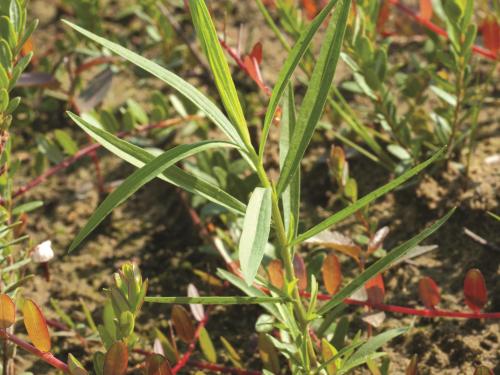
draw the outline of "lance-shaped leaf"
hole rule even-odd
[[[369,243],[367,253],[368,255],[371,254],[376,251],[381,247],[383,246],[383,242],[385,238],[389,233],[389,227],[385,226],[381,228],[374,234]]]
[[[324,337],[321,342],[321,348],[323,363],[327,363],[326,368],[328,375],[337,375],[337,370],[341,365],[340,359],[335,360],[333,359],[338,353],[337,349],[327,340]]]
[[[163,356],[159,354],[151,354],[146,358],[145,369],[145,375],[172,375],[173,373],[171,369],[170,365],[167,359]]]
[[[439,158],[441,157],[446,148],[444,146],[429,159],[406,172],[392,181],[359,199],[354,203],[342,210],[331,216],[299,236],[294,240],[292,241],[291,245],[296,245],[322,232],[337,223],[346,218],[367,205],[376,199],[386,194],[402,184],[413,176],[417,174]]]
[[[253,192],[250,198],[244,220],[243,229],[240,239],[239,246],[239,257],[241,269],[246,283],[250,285],[252,284],[262,261],[269,236],[271,222],[272,206],[271,196],[272,192],[270,188],[261,188],[257,187]]]
[[[339,57],[345,30],[351,2],[350,0],[339,0],[329,25],[325,36],[317,63],[314,69],[304,98],[298,115],[289,150],[282,169],[277,186],[278,195],[280,195],[288,185],[291,179],[300,167],[300,163],[312,137],[316,127],[323,113],[323,111],[331,86]]]
[[[127,345],[121,341],[116,341],[110,348],[107,352],[104,359],[104,365],[103,374],[123,375],[126,374],[128,365],[128,359],[129,355]]]
[[[211,363],[216,363],[217,361],[217,353],[215,349],[214,345],[206,329],[203,327],[200,331],[199,340],[199,344],[203,354],[206,359]]]
[[[90,39],[94,41],[160,79],[172,87],[198,108],[224,132],[229,138],[240,146],[245,148],[245,143],[240,137],[237,130],[233,125],[215,104],[198,90],[189,83],[168,70],[150,60],[119,45],[86,30],[64,19],[63,22]]]
[[[180,145],[165,152],[141,168],[137,170],[124,181],[116,190],[109,194],[99,207],[95,211],[85,226],[79,233],[72,243],[69,250],[70,252],[76,248],[111,212],[115,208],[127,199],[144,185],[153,179],[158,175],[179,161],[183,159],[205,150],[216,147],[231,147],[235,146],[227,142],[205,141],[190,145]]]
[[[322,271],[323,279],[325,287],[329,294],[333,295],[337,292],[341,284],[342,280],[342,274],[339,261],[337,256],[333,253],[329,253],[325,259],[322,266]]]
[[[259,156],[263,156],[267,139],[272,122],[279,103],[287,87],[294,72],[308,48],[314,36],[333,8],[337,4],[338,0],[331,0],[318,15],[303,31],[293,48],[288,55],[286,60],[279,73],[277,81],[274,86],[266,114],[259,148]]]
[[[488,299],[486,286],[484,278],[480,270],[476,269],[472,269],[467,272],[465,277],[464,284],[464,293],[465,301],[468,307],[475,312],[479,312],[484,306],[487,302]]]
[[[80,362],[70,353],[68,356],[68,363],[69,373],[72,375],[88,375],[88,373]]]
[[[296,278],[297,276],[298,282],[298,286],[299,290],[306,290],[308,285],[307,269],[306,268],[305,263],[302,257],[299,253],[296,253],[293,258],[293,267]]]
[[[429,309],[433,309],[437,305],[439,304],[441,298],[439,288],[433,279],[429,277],[424,277],[420,279],[418,289],[419,287],[419,295],[420,299],[424,305]]]
[[[318,314],[324,314],[332,309],[342,303],[343,299],[346,298],[362,287],[368,280],[387,269],[396,261],[400,258],[443,225],[455,211],[455,209],[451,209],[447,214],[432,225],[413,238],[398,246],[390,252],[383,258],[379,260],[366,269],[362,274],[357,277],[341,290],[327,303],[319,309]]]
[[[171,314],[171,318],[175,328],[175,330],[180,339],[186,343],[190,343],[194,338],[195,330],[190,317],[186,310],[182,306],[178,305],[174,305]]]
[[[218,187],[187,173],[177,166],[172,166],[157,177],[163,180],[181,188],[189,192],[201,195],[209,200],[240,214],[244,214],[246,206],[241,202],[223,190]],[[78,116],[68,112],[68,114],[74,122],[95,140],[111,152],[125,161],[139,168],[156,158],[152,153],[117,137],[103,129],[97,128]]]
[[[0,329],[5,329],[10,327],[15,323],[16,315],[16,308],[14,303],[10,297],[3,293],[0,297]]]
[[[24,301],[23,310],[24,324],[30,339],[36,348],[43,352],[50,352],[51,346],[50,337],[47,324],[44,316],[37,304],[30,299]]]
[[[214,26],[204,0],[189,0],[190,7],[193,23],[205,54],[211,67],[218,90],[225,108],[234,124],[236,124],[240,137],[247,146],[251,147],[251,143],[247,125],[231,74],[221,46]]]
[[[237,351],[225,337],[221,336],[220,339],[227,352],[232,363],[238,368],[242,368],[241,359],[241,358]]]

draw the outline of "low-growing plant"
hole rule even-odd
[[[213,72],[216,85],[229,118],[224,115],[209,99],[188,83],[171,72],[140,56],[79,27],[72,25],[78,31],[168,83],[194,104],[229,137],[230,142],[208,141],[177,146],[155,157],[136,146],[120,140],[109,133],[92,125],[75,115],[69,114],[79,126],[110,150],[140,168],[104,200],[70,247],[70,251],[76,248],[113,209],[149,181],[158,176],[245,216],[238,248],[239,271],[236,275],[220,270],[219,275],[245,292],[248,297],[194,297],[184,301],[194,303],[260,303],[275,319],[274,324],[280,334],[278,339],[270,335],[264,336],[287,358],[291,372],[307,374],[324,371],[330,362],[322,360],[313,342],[312,326],[341,305],[342,301],[432,233],[447,220],[451,212],[419,235],[396,248],[389,255],[374,263],[324,305],[317,304],[318,284],[315,278],[310,279],[311,299],[301,297],[293,262],[298,246],[402,183],[419,172],[442,155],[443,150],[393,181],[303,233],[298,235],[300,196],[300,163],[320,118],[328,96],[342,44],[350,7],[350,1],[331,1],[331,6],[324,9],[321,17],[301,34],[300,41],[292,50],[284,65],[274,89],[266,118],[273,120],[278,103],[282,103],[280,175],[278,181],[271,181],[265,169],[262,158],[251,143],[248,129],[239,99],[207,8],[203,1],[192,0],[189,4],[197,35]],[[255,172],[259,181],[246,204],[210,183],[174,167],[174,163],[207,149],[223,147],[236,149]],[[323,42],[323,46],[312,74],[309,87],[297,113],[290,78],[312,39],[319,25],[335,7]],[[379,357],[378,348],[396,334],[404,333],[405,328],[369,340],[363,344],[359,340],[343,349],[335,358],[343,359],[354,352],[354,360],[341,362],[348,364],[338,369],[341,373]],[[275,245],[274,256],[283,262],[285,275],[282,289],[276,288],[257,274],[263,260],[265,249],[269,240]],[[166,302],[176,301],[176,298],[148,297],[147,301]],[[265,150],[267,136],[260,138],[259,150]],[[260,288],[270,289],[270,295],[263,292]]]

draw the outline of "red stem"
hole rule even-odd
[[[172,373],[175,374],[179,371],[186,366],[190,358],[196,347],[201,331],[205,326],[208,321],[209,316],[206,312],[204,319],[200,321],[196,330],[193,338],[188,347],[188,349],[183,355],[177,363],[172,370]]]
[[[198,367],[196,368],[203,369],[213,371],[229,374],[242,375],[259,375],[263,374],[259,371],[255,371],[235,368],[226,367],[221,365],[198,361],[189,363],[194,367]]]
[[[401,4],[399,0],[389,0],[390,4],[394,5],[396,7],[402,12],[424,27],[433,32],[444,37],[448,38],[448,35],[446,31],[428,20],[423,18],[414,11],[406,6]],[[482,56],[492,60],[496,60],[497,58],[496,54],[490,50],[477,45],[473,45],[473,51],[478,54]]]
[[[0,336],[12,342],[21,348],[29,352],[50,365],[64,372],[65,373],[69,373],[69,369],[67,365],[63,362],[55,357],[52,353],[48,352],[43,352],[39,350],[30,344],[14,335],[10,333],[3,329],[0,329]]]

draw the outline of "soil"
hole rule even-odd
[[[93,164],[85,160],[30,192],[24,199],[42,199],[45,203],[43,209],[31,216],[29,229],[35,243],[48,239],[53,241],[57,256],[50,265],[51,281],[46,282],[40,269],[33,269],[38,277],[24,289],[24,294],[37,299],[49,317],[56,318],[48,301],[52,297],[76,322],[84,322],[80,299],[90,308],[96,321],[100,321],[102,292],[112,279],[112,274],[125,261],[134,260],[139,264],[143,273],[150,281],[150,294],[185,295],[188,282],[194,282],[202,292],[211,289],[193,274],[194,268],[212,273],[223,264],[219,258],[205,248],[184,206],[179,204],[180,196],[177,189],[158,181],[150,183],[114,212],[75,254],[66,255],[68,245],[102,199],[97,192]],[[458,311],[466,310],[462,294],[463,277],[468,269],[476,267],[482,271],[487,281],[490,301],[484,311],[500,311],[500,253],[479,244],[464,234],[464,227],[498,245],[500,224],[489,217],[485,210],[497,212],[500,192],[500,163],[485,163],[485,158],[500,152],[499,105],[488,109],[486,123],[473,158],[468,178],[454,164],[443,168],[441,173],[426,177],[415,186],[387,195],[373,206],[372,213],[382,225],[389,225],[391,232],[385,244],[389,248],[412,236],[441,216],[452,206],[458,205],[458,211],[443,228],[426,243],[439,245],[439,249],[419,258],[414,262],[389,270],[384,276],[387,287],[386,303],[408,306],[418,306],[417,284],[420,276],[430,276],[439,284],[443,297],[440,307]],[[495,374],[500,374],[500,325],[498,321],[482,320],[416,319],[388,313],[384,324],[379,330],[413,324],[411,332],[393,341],[385,348],[391,360],[391,374],[402,374],[413,355],[417,357],[421,374],[472,374],[475,366],[482,364],[494,369]],[[259,308],[226,307],[213,309],[207,328],[220,349],[218,337],[224,334],[248,361],[250,366],[254,366],[256,338],[253,327]],[[316,222],[330,213],[328,192],[335,188],[326,175],[324,157],[330,145],[327,139],[312,146],[311,156],[305,165],[303,219],[306,225]],[[362,195],[383,184],[391,176],[364,159],[356,157],[349,161]],[[137,331],[142,335],[145,348],[152,346],[151,327],[158,327],[166,333],[170,307],[159,305],[145,305]],[[99,349],[95,344],[83,349],[77,337],[54,336],[55,355],[65,358],[69,351],[89,364],[88,353]],[[127,177],[133,169],[106,153],[101,153],[101,160],[107,185]],[[19,367],[37,374],[56,374],[50,368],[24,353],[18,357]],[[247,21],[247,30],[263,29],[260,17],[249,19],[247,7],[234,7],[235,20]],[[282,62],[279,54],[265,53],[266,67],[264,77],[271,81]],[[260,37],[264,42],[264,51],[281,50],[274,38],[266,34]],[[227,30],[234,43],[238,23]],[[52,16],[41,10],[50,29]],[[353,221],[348,221],[337,228],[347,231]],[[353,311],[353,321],[360,326],[359,312]],[[254,100],[264,106],[266,100],[258,96]],[[144,100],[131,90],[132,97]],[[19,183],[27,181],[29,176],[20,178]],[[236,84],[244,86],[249,83],[245,80]],[[32,1],[37,7],[44,1]],[[256,10],[250,5],[252,14],[258,14]]]

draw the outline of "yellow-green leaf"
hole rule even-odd
[[[33,344],[36,348],[43,352],[50,352],[51,346],[50,337],[47,324],[45,318],[40,309],[36,303],[30,299],[28,299],[24,302],[23,309],[24,323],[29,337]]]
[[[199,339],[199,343],[204,356],[207,360],[208,361],[212,363],[216,363],[217,361],[217,354],[212,341],[206,329],[202,328],[200,332]]]
[[[7,294],[2,294],[0,297],[0,328],[5,329],[13,325],[15,322],[16,315],[15,310],[15,305],[11,298]]]

